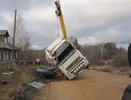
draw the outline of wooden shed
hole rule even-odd
[[[12,43],[10,43],[8,39],[10,35],[9,34],[7,30],[0,30],[0,73],[3,72],[5,72],[13,69],[15,65],[15,60],[13,58],[12,54],[12,50],[13,46]],[[18,56],[19,50],[19,48],[15,47],[15,58],[19,57]]]

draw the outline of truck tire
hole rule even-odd
[[[130,84],[125,88],[124,92],[124,96],[123,94],[122,100],[131,100],[131,84]]]
[[[128,60],[131,67],[131,42],[128,48]]]

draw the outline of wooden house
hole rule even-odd
[[[13,69],[15,65],[15,60],[13,58],[12,54],[12,50],[13,46],[12,43],[9,42],[8,37],[9,39],[9,34],[7,30],[0,30],[0,73],[3,72],[8,71]],[[15,58],[19,57],[18,56],[19,50],[19,48],[15,47]]]

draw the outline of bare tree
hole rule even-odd
[[[119,48],[117,54],[113,56],[113,66],[116,67],[124,67],[128,66],[128,60],[127,51],[123,48]]]
[[[100,49],[98,45],[90,46],[85,45],[81,45],[80,47],[80,51],[86,58],[87,56],[88,61],[89,59],[90,64],[99,64],[101,59],[100,59],[101,57],[101,53]]]
[[[116,55],[118,51],[118,48],[117,48],[115,43],[111,42],[107,42],[109,43],[105,43],[104,48],[103,57],[106,61],[108,59],[112,59],[114,55]]]
[[[16,26],[17,24],[16,29],[16,44],[23,50],[28,50],[31,46],[31,40],[25,27],[25,24],[23,19],[20,15],[17,19],[16,24],[17,22]]]
[[[22,60],[20,59],[24,60],[26,65],[27,65],[27,62],[31,57],[32,56],[30,52],[31,42],[31,40],[26,29],[24,21],[22,17],[20,16],[18,16],[16,22],[16,43],[17,45],[21,50],[19,54],[19,59]]]

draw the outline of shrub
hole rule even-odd
[[[128,60],[127,53],[125,52],[121,53],[119,53],[114,56],[113,59],[113,66],[120,67],[128,66]]]

